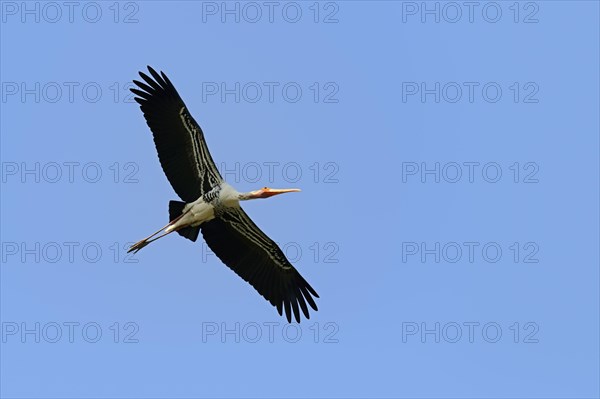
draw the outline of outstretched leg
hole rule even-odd
[[[131,246],[127,252],[129,253],[134,251],[134,254],[150,243],[169,234],[174,231],[179,229],[168,229],[172,226],[183,217],[185,213],[177,217],[171,221],[166,225],[149,236],[139,241]],[[154,236],[164,231],[164,233],[157,237]]]

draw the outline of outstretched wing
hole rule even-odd
[[[288,322],[291,322],[291,314],[293,310],[296,321],[300,322],[299,308],[309,320],[309,314],[307,304],[316,311],[317,306],[312,296],[319,298],[317,293],[290,263],[276,243],[258,228],[240,207],[226,209],[213,219],[200,225],[205,241],[215,254],[232,270],[250,284],[281,313],[284,307]]]
[[[134,88],[130,89],[138,97],[135,97],[153,134],[160,162],[164,172],[175,191],[183,201],[191,203],[223,181],[210,154],[200,127],[193,118],[171,82],[163,72],[159,75],[155,70],[148,66],[152,78],[142,72],[138,73],[146,83],[134,80],[139,89]]]

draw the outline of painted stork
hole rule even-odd
[[[163,72],[159,74],[148,65],[150,76],[142,72],[138,72],[144,82],[132,80],[139,87],[131,89],[152,132],[160,163],[167,178],[182,201],[169,201],[169,223],[158,231],[131,246],[128,252],[136,252],[150,243],[175,231],[180,235],[195,242],[201,230],[207,244],[223,263],[251,285],[282,314],[283,308],[289,323],[293,312],[296,321],[300,323],[300,311],[309,319],[308,305],[316,311],[317,307],[313,297],[319,297],[316,292],[291,264],[276,243],[258,228],[240,206],[240,201],[269,197],[284,193],[301,191],[297,189],[274,189],[266,187],[241,194],[223,180],[210,154],[200,127],[191,115],[172,83]]]

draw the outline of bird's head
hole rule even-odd
[[[302,190],[296,188],[284,189],[276,189],[267,187],[263,187],[263,188],[249,192],[243,195],[240,199],[250,200],[248,199],[268,198],[280,194],[292,192],[298,192]]]

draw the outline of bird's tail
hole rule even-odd
[[[182,215],[186,203],[179,201],[169,201],[169,220],[173,221]],[[177,230],[178,234],[194,242],[195,242],[199,234],[200,226],[193,227],[185,227]]]

